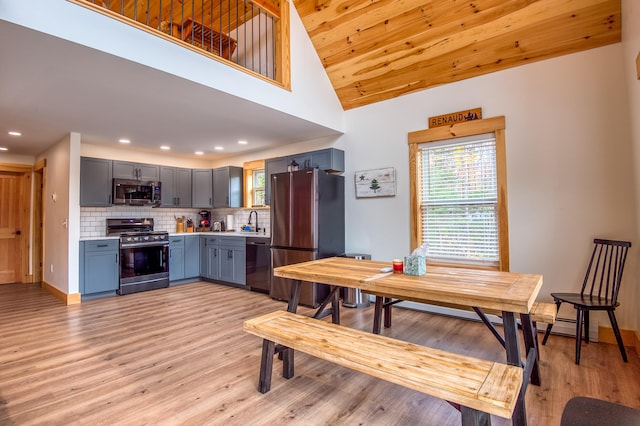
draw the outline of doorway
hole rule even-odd
[[[29,274],[29,239],[30,233],[29,224],[30,210],[31,176],[32,166],[23,165],[0,164],[0,284],[19,282],[31,282],[32,278]]]

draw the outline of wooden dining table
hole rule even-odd
[[[537,342],[530,314],[531,309],[542,286],[542,275],[452,267],[441,267],[428,265],[426,274],[419,276],[382,272],[383,268],[391,266],[391,262],[361,260],[343,257],[333,257],[278,267],[273,270],[273,275],[293,280],[288,311],[296,313],[302,282],[324,283],[331,286],[331,292],[315,313],[314,317],[321,317],[330,302],[333,322],[339,324],[339,294],[337,290],[341,287],[360,289],[364,293],[374,295],[378,298],[390,298],[421,303],[460,307],[501,313],[504,330],[504,345],[508,364],[525,367],[520,352],[517,321],[519,315],[527,354],[532,348],[536,353],[534,365],[528,367],[532,369],[531,383],[540,385]],[[376,310],[381,305],[376,302]]]

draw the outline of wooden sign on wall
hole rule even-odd
[[[451,125],[466,121],[476,120],[482,118],[482,108],[476,108],[474,109],[466,110],[433,117],[429,117],[428,124],[429,128]]]

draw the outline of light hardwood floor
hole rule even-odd
[[[263,395],[257,389],[262,340],[241,331],[243,320],[286,307],[283,302],[273,301],[265,295],[209,283],[194,283],[154,291],[85,302],[79,305],[65,306],[35,285],[13,284],[0,286],[0,425],[218,425],[460,425],[460,414],[447,403],[302,354],[296,354],[296,376],[289,380],[282,379],[276,359],[271,392]],[[634,350],[629,347],[629,363],[623,363],[615,345],[591,343],[583,348],[581,366],[573,365],[574,339],[553,335],[541,351],[542,386],[529,386],[526,400],[529,425],[558,425],[564,403],[574,395],[592,396],[640,408],[640,361]],[[395,308],[393,327],[382,332],[395,338],[492,360],[505,360],[504,350],[481,323]],[[342,324],[355,328],[371,330],[373,305],[368,308],[342,310]],[[493,425],[510,425],[510,421],[494,417]]]

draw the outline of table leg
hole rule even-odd
[[[336,297],[336,293],[339,291],[340,287],[336,286],[330,286],[331,291],[330,292],[323,301],[318,308],[312,318],[318,319],[323,318],[330,313],[332,314],[332,319],[334,323],[339,324],[339,314],[338,312],[337,320],[338,322],[336,322],[335,306],[339,306],[333,301]],[[329,302],[333,303],[332,304],[332,308],[326,312],[325,309]],[[339,294],[336,299],[339,300]]]
[[[503,347],[505,347],[505,343],[504,338],[498,331],[481,309],[476,307],[473,307],[473,309],[482,321],[489,329]]]
[[[392,323],[392,299],[390,298],[385,298],[384,303],[384,327],[386,328],[390,328]]]
[[[340,307],[339,288],[341,287],[336,286],[335,285],[333,289],[332,300],[332,322],[339,325],[340,323]]]
[[[291,292],[287,310],[289,312],[296,313],[300,295],[301,284],[301,280],[293,280],[291,288]]]
[[[503,311],[503,319],[504,331],[505,347],[507,359],[507,364],[522,367],[522,363],[520,355],[517,324],[516,319],[516,315],[512,312]]]
[[[382,296],[376,296],[374,311],[374,315],[373,334],[380,334],[381,328],[381,321],[384,299]]]
[[[530,314],[520,314],[526,352],[529,353],[532,348],[535,352],[535,356],[532,367],[531,382],[535,385],[540,385],[541,381],[539,367],[539,357],[536,330],[533,324]]]
[[[519,347],[518,332],[516,317],[515,313],[503,311],[503,318],[505,345],[507,364],[522,367],[524,367],[521,359]],[[526,425],[526,409],[524,401],[524,396],[522,393],[518,399],[512,418],[513,425]]]
[[[284,360],[283,369],[283,375],[285,378],[289,378],[293,376],[293,349],[278,345],[278,360]],[[301,280],[293,280],[292,283],[290,296],[287,309],[288,312],[296,313],[299,300],[301,285]]]

